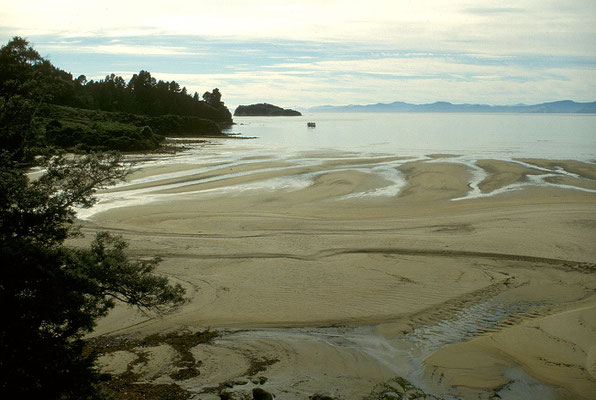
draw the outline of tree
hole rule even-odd
[[[79,86],[83,86],[87,84],[87,77],[84,75],[79,75],[75,80],[75,84]]]
[[[43,59],[29,44],[27,40],[17,36],[0,48],[0,149],[10,152],[11,159],[18,162],[30,162],[34,154],[33,148],[36,144],[36,134],[33,130],[36,117],[42,103],[50,101],[65,102],[74,99],[74,82],[71,75],[54,67],[49,61]]]
[[[232,123],[232,116],[230,112],[222,101],[221,102],[222,95],[218,88],[214,88],[212,92],[205,92],[202,97],[204,101],[219,112],[221,120],[219,121],[226,123]]]
[[[171,81],[169,85],[169,90],[174,93],[179,93],[180,91],[180,86],[177,82],[173,81]]]
[[[222,96],[218,88],[214,88],[211,97],[211,105],[212,105],[217,108],[218,107],[222,106],[224,104],[221,102],[221,98]]]
[[[178,82],[158,81],[147,71],[141,70],[126,83],[123,78],[114,74],[107,75],[105,79],[95,81],[89,80],[83,75],[75,78],[70,74],[54,66],[47,60],[43,59],[27,40],[17,36],[0,48],[0,97],[4,98],[5,105],[12,96],[21,96],[33,104],[32,113],[34,118],[41,103],[73,107],[77,107],[155,116],[166,114],[184,115],[208,119],[218,123],[232,124],[232,115],[221,100],[221,94],[217,88],[210,92],[205,92],[204,101],[200,101],[199,96],[192,96]],[[36,133],[44,134],[43,129]],[[26,131],[27,136],[32,132]]]
[[[25,39],[16,36],[0,49],[0,96],[7,98],[16,95],[24,96],[37,89],[37,84],[26,84],[31,81],[35,72],[35,67],[44,61],[37,51],[33,49]]]
[[[29,44],[26,40],[20,37],[14,37],[10,42],[0,48],[0,148],[8,152],[12,160],[19,162],[26,161],[30,158],[26,153],[26,146],[32,135],[31,130],[32,123],[43,97],[43,83],[34,69],[44,61],[41,57]]]
[[[223,104],[221,101],[221,94],[218,88],[214,88],[212,92],[207,91],[202,96],[204,101],[210,105],[215,108],[220,108]]]
[[[95,201],[93,195],[97,189],[123,178],[129,171],[118,154],[92,154],[72,160],[60,155],[54,157],[45,164],[46,171],[38,180],[30,181],[5,152],[0,152],[0,265],[2,269],[0,284],[0,304],[3,320],[0,326],[0,393],[12,393],[15,398],[72,399],[102,399],[98,386],[101,376],[94,367],[95,355],[83,353],[83,336],[92,330],[97,319],[113,308],[116,299],[148,311],[165,312],[182,303],[184,290],[179,285],[171,286],[166,278],[153,274],[159,259],[131,260],[126,255],[126,244],[121,237],[99,232],[88,249],[75,249],[65,246],[65,240],[77,234],[74,224],[76,207],[90,207]]]
[[[19,95],[14,95],[9,97],[0,97],[0,149],[7,153],[4,155],[16,162],[26,162],[31,161],[32,155],[27,149],[32,139],[32,125],[38,104],[31,100]]]

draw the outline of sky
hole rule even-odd
[[[112,72],[127,79],[142,69],[150,71],[156,79],[175,80],[192,93],[219,88],[228,106],[266,102],[285,107],[385,103],[400,101],[420,104],[441,101],[457,103],[508,104],[529,104],[568,99],[583,102],[596,101],[596,0],[386,0],[274,0],[208,0],[126,0],[78,1],[4,0],[0,12],[0,41],[4,44],[17,35],[27,38],[39,53],[58,67],[77,76],[84,74],[89,79],[101,79]]]

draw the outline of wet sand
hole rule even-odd
[[[146,165],[130,177],[130,182],[104,193],[96,213],[85,213],[84,231],[90,235],[100,228],[121,234],[131,243],[131,255],[161,255],[159,272],[184,285],[190,300],[173,314],[163,317],[145,316],[121,305],[100,323],[94,333],[143,335],[180,329],[195,331],[209,327],[223,332],[216,341],[192,349],[202,374],[177,383],[202,398],[218,398],[210,388],[225,382],[250,378],[250,364],[261,359],[270,361],[258,375],[268,378],[261,386],[281,398],[301,399],[317,393],[346,398],[362,398],[378,383],[400,374],[433,393],[485,399],[498,392],[503,398],[529,390],[556,398],[592,398],[596,392],[596,245],[596,165],[577,161],[521,160],[476,160],[455,156],[411,158],[349,154],[310,154],[282,160],[268,156],[243,158],[240,154],[233,161]],[[137,368],[146,381],[169,383],[176,356],[168,346],[141,350],[152,356]],[[105,370],[119,371],[137,358],[130,352],[103,357]],[[248,379],[230,390],[248,390],[256,384]]]

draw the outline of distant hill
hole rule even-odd
[[[403,102],[381,103],[365,105],[330,106],[328,105],[309,108],[308,112],[420,112],[465,112],[488,113],[596,113],[596,102],[583,103],[579,103],[569,100],[529,105],[524,104],[499,106],[480,104],[454,104],[447,102],[438,102],[427,104],[412,104]]]
[[[301,116],[301,113],[297,111],[289,109],[284,109],[280,107],[270,104],[264,103],[248,105],[240,105],[235,109],[234,116]]]

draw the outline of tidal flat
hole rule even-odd
[[[588,161],[531,159],[476,159],[463,155],[420,156],[366,155],[350,152],[313,152],[280,157],[269,154],[245,155],[216,140],[179,154],[143,158],[128,181],[100,193],[98,206],[80,213],[87,238],[100,229],[122,234],[130,243],[131,255],[163,257],[158,272],[185,286],[189,301],[174,313],[162,317],[144,315],[121,305],[100,322],[92,336],[141,337],[175,331],[197,332],[208,328],[219,333],[216,338],[191,348],[199,373],[186,379],[175,379],[180,356],[168,345],[141,346],[107,355],[99,360],[105,371],[122,374],[133,365],[141,381],[164,384],[175,383],[199,399],[219,398],[217,388],[241,392],[258,386],[283,399],[304,399],[316,393],[343,399],[364,398],[378,384],[399,376],[440,397],[517,398],[538,394],[543,398],[591,398],[596,391],[596,247],[596,165]],[[256,374],[251,366],[261,365]]]

